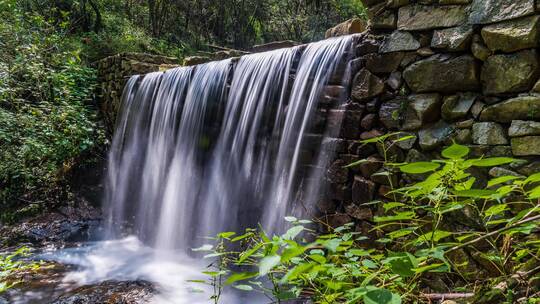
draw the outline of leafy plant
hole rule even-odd
[[[423,293],[430,290],[424,282],[434,277],[449,278],[454,289],[474,294],[480,304],[485,293],[477,287],[504,281],[506,285],[501,302],[510,301],[518,294],[529,296],[540,290],[534,284],[534,278],[540,271],[540,243],[537,236],[540,216],[538,200],[540,196],[540,172],[527,177],[508,175],[495,177],[484,184],[472,174],[478,169],[513,164],[515,159],[504,157],[467,159],[469,148],[454,143],[442,152],[443,159],[426,162],[396,163],[387,158],[384,167],[392,175],[397,169],[407,176],[422,175],[420,181],[404,187],[394,189],[378,202],[381,211],[374,217],[375,229],[382,237],[375,240],[356,231],[355,225],[351,223],[322,234],[314,223],[290,217],[286,218],[293,226],[281,236],[269,236],[261,229],[250,229],[238,236],[232,232],[218,235],[216,239],[219,246],[208,245],[200,250],[209,251],[207,258],[218,258],[217,271],[209,273],[213,278],[227,276],[225,280],[213,281],[213,284],[231,285],[240,290],[261,292],[278,301],[302,297],[309,297],[316,303],[396,303],[429,302]],[[393,134],[363,142],[381,145],[383,156],[398,141],[407,140]],[[497,273],[467,275],[467,263],[475,263],[472,254]],[[527,288],[512,290],[517,284],[526,284]],[[464,220],[474,223],[463,227]],[[521,280],[513,279],[517,274]]]
[[[6,291],[6,290],[15,286],[22,282],[19,280],[14,280],[10,277],[17,273],[30,270],[30,271],[34,271],[40,268],[42,264],[35,262],[29,262],[23,259],[29,256],[29,249],[26,247],[22,247],[13,253],[6,255],[0,255],[0,294]]]

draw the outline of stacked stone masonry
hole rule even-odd
[[[115,121],[121,102],[121,96],[125,85],[130,76],[138,74],[143,74],[160,71],[172,68],[179,65],[179,60],[175,58],[137,53],[123,53],[100,60],[96,64],[98,71],[98,79],[100,84],[98,94],[100,101],[100,109],[103,114],[108,131],[112,132],[114,127]]]
[[[473,157],[508,156],[519,158],[520,161],[508,166],[495,168],[487,172],[474,172],[477,178],[477,187],[483,187],[489,178],[501,175],[526,175],[540,171],[540,69],[539,65],[540,27],[540,0],[523,0],[362,0],[367,8],[369,17],[368,30],[363,33],[356,49],[356,58],[351,63],[353,70],[347,108],[341,116],[345,121],[337,137],[327,140],[338,155],[326,173],[328,186],[325,197],[319,202],[319,211],[326,215],[331,224],[338,225],[356,220],[358,230],[368,234],[372,233],[372,216],[382,214],[381,206],[368,203],[386,196],[391,186],[386,176],[381,176],[382,151],[375,144],[361,145],[358,141],[393,132],[403,132],[397,137],[412,136],[409,140],[397,142],[393,145],[389,157],[395,161],[421,161],[440,157],[440,150],[454,142],[469,146]],[[391,178],[393,187],[411,182],[411,178],[396,172]],[[363,159],[367,160],[357,167],[344,169],[344,165]],[[327,88],[327,99],[337,90],[334,84]]]

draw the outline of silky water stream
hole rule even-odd
[[[193,254],[191,249],[208,242],[205,238],[221,231],[239,231],[260,223],[268,233],[277,233],[286,228],[283,219],[286,215],[305,216],[319,188],[321,170],[306,170],[301,157],[323,90],[338,65],[351,53],[354,37],[346,36],[299,47],[243,56],[237,61],[227,60],[190,67],[182,67],[163,72],[131,77],[126,86],[109,157],[105,206],[104,241],[85,244],[75,248],[46,252],[39,258],[73,266],[62,279],[62,284],[80,286],[113,280],[120,281],[144,280],[155,284],[158,291],[152,298],[152,303],[211,303],[209,290],[194,291],[202,286],[187,281],[205,278],[201,273],[208,262]],[[221,301],[226,304],[269,303],[268,299],[247,298],[227,291]],[[325,156],[316,156],[311,168],[325,168]],[[301,205],[298,200],[300,189],[304,192]]]

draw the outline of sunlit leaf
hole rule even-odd
[[[366,293],[363,297],[364,303],[367,304],[401,304],[401,299],[399,295],[394,294],[391,292],[385,289],[376,289],[378,290],[373,290]]]
[[[430,172],[435,170],[439,168],[440,164],[435,163],[431,162],[414,162],[416,163],[411,163],[400,167],[400,170],[405,173],[412,174],[420,174]]]
[[[472,165],[478,167],[493,167],[511,163],[515,161],[516,161],[516,159],[507,157],[494,157],[492,158],[488,158],[472,160]]]
[[[262,259],[259,264],[259,276],[263,276],[267,274],[275,267],[280,264],[281,258],[279,255],[272,255],[274,256],[269,256]]]
[[[225,285],[230,285],[236,282],[246,280],[257,276],[259,274],[256,272],[244,272],[240,273],[235,273],[230,276],[229,277],[225,282]]]
[[[458,159],[462,159],[469,154],[470,150],[468,147],[457,144],[454,144],[449,147],[443,150],[441,154],[445,158],[457,160]]]
[[[515,180],[515,179],[519,179],[521,177],[506,175],[508,176],[503,176],[492,179],[489,181],[487,187],[491,187],[504,183]]]

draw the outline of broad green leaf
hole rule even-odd
[[[259,264],[259,274],[260,276],[264,276],[270,272],[273,268],[280,264],[281,258],[279,255],[272,255],[274,256],[269,256],[262,259]]]
[[[306,249],[306,247],[300,246],[291,246],[283,251],[281,255],[281,262],[284,263],[288,262],[293,258],[298,256],[304,253]]]
[[[235,232],[225,232],[218,234],[218,238],[228,239],[236,234]]]
[[[336,239],[331,239],[324,242],[323,241],[323,245],[324,247],[332,252],[336,252],[338,247],[342,244],[342,240],[340,239],[334,238]]]
[[[241,254],[237,262],[237,264],[241,264],[249,258],[259,250],[264,244],[260,243],[258,244],[249,250]]]
[[[505,211],[508,210],[508,205],[506,204],[499,204],[492,206],[485,211],[484,213],[484,217],[489,217],[494,216],[500,214]]]
[[[435,170],[439,168],[440,166],[439,164],[431,162],[414,162],[416,163],[411,163],[400,167],[400,170],[405,173],[414,174],[420,174],[430,172]]]
[[[380,217],[378,216],[374,217],[374,221],[377,223],[384,222],[394,221],[409,220],[414,218],[416,214],[412,211],[408,211],[406,212],[402,212],[395,214],[397,215]]]
[[[366,162],[368,162],[368,160],[366,159],[362,159],[357,161],[356,161],[343,167],[344,168],[349,168],[357,166],[362,164]]]
[[[376,263],[369,259],[365,259],[363,260],[362,261],[362,265],[367,268],[372,269],[377,269],[378,267]]]
[[[283,235],[283,239],[288,240],[292,240],[298,236],[304,229],[304,227],[302,226],[295,226],[291,228]]]
[[[471,190],[455,191],[455,195],[459,196],[460,197],[479,198],[487,198],[497,193],[497,192],[492,190],[476,189],[469,189]]]
[[[401,299],[399,295],[394,294],[391,292],[385,289],[378,289],[376,290],[368,291],[363,297],[364,303],[367,304],[401,304]]]
[[[400,207],[405,206],[405,204],[398,202],[389,202],[384,204],[383,207],[385,211],[386,212],[387,212],[393,209]]]
[[[470,153],[470,149],[468,147],[457,144],[454,144],[442,151],[442,156],[446,158],[455,160],[462,159]]]
[[[521,178],[520,177],[507,175],[508,176],[503,176],[492,179],[489,181],[487,186],[488,188],[504,183],[517,179]]]
[[[288,222],[295,222],[299,220],[295,217],[291,216],[286,216],[284,219]]]
[[[382,262],[389,265],[391,270],[395,274],[399,275],[402,277],[410,277],[416,275],[414,270],[418,265],[418,261],[414,256],[409,253],[397,253],[389,255],[391,256]]]
[[[536,187],[527,193],[529,199],[536,199],[540,198],[540,186],[538,186]]]
[[[507,157],[494,157],[492,158],[488,158],[472,160],[472,165],[478,167],[493,167],[511,163],[515,161],[516,161],[516,159]]]
[[[524,184],[526,184],[538,182],[540,181],[540,172],[538,173],[533,174],[527,178],[524,182]]]
[[[225,285],[230,285],[236,282],[249,279],[257,276],[259,274],[256,272],[244,272],[240,273],[235,273],[228,277],[229,278],[225,281]]]

